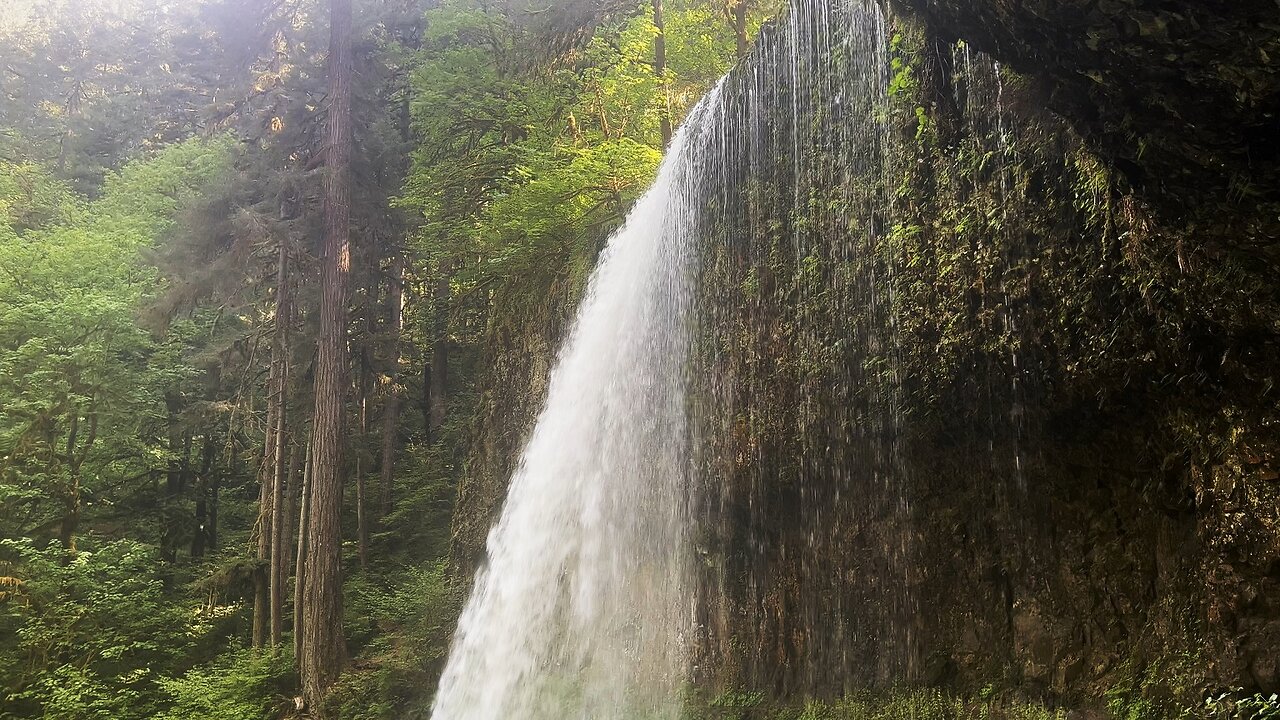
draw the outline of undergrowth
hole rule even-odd
[[[1065,720],[1066,712],[1034,703],[993,698],[983,699],[959,697],[937,689],[916,689],[885,694],[862,692],[843,698],[829,701],[809,700],[802,703],[777,704],[766,701],[762,693],[737,690],[727,691],[709,699],[691,702],[686,712],[686,720]]]

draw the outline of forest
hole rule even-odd
[[[343,717],[391,717],[421,697],[446,648],[459,598],[445,578],[451,506],[477,392],[486,328],[505,321],[496,293],[519,295],[522,284],[574,273],[653,175],[666,132],[733,61],[770,7],[657,1],[651,8],[478,2],[258,0],[71,2],[7,3],[0,29],[0,276],[0,544],[0,716],[7,718],[275,718],[299,696],[312,708],[322,696]]]
[[[0,720],[283,719],[592,720],[1280,718],[1280,323],[1280,65],[1280,12],[1263,0],[1236,3],[912,0],[8,0],[0,13]]]

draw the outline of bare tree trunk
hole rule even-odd
[[[372,340],[376,334],[375,309],[379,292],[379,276],[377,260],[373,259],[367,266],[364,308],[365,340],[361,343],[359,357],[359,371],[357,379],[357,396],[359,444],[355,455],[357,530],[357,540],[358,560],[361,571],[367,570],[368,564],[369,523],[368,518],[369,501],[366,474],[372,467],[368,428],[369,405],[373,384]]]
[[[322,266],[318,351],[315,379],[315,408],[313,416],[313,468],[304,593],[301,606],[302,636],[300,671],[304,704],[313,714],[320,711],[325,693],[335,681],[345,661],[345,644],[342,624],[341,543],[342,470],[344,465],[343,416],[348,358],[346,344],[348,280],[350,268],[350,160],[352,152],[352,0],[330,0],[328,152],[324,192],[325,227]]]
[[[732,16],[736,40],[736,56],[740,60],[746,56],[748,50],[747,23],[748,0],[731,0],[730,8]]]
[[[282,529],[284,510],[283,506],[286,476],[284,451],[288,441],[282,411],[282,416],[276,432],[276,445],[272,484],[272,496],[270,504],[270,518],[264,533],[267,539],[267,550],[265,554],[268,592],[267,601],[268,606],[267,611],[269,632],[268,641],[273,647],[281,642],[282,624],[280,613],[282,605],[282,589],[279,574],[279,534]]]
[[[169,565],[176,563],[181,522],[178,502],[186,487],[190,470],[191,433],[182,431],[178,415],[182,408],[181,397],[175,393],[166,393],[166,404],[168,412],[168,444],[171,455],[165,477],[165,490],[159,506],[161,517],[160,555],[163,562]],[[171,581],[171,569],[165,569],[166,584]]]
[[[212,432],[208,432],[205,436],[201,452],[201,461],[197,485],[197,494],[195,506],[195,530],[193,534],[190,552],[193,559],[203,558],[208,547],[209,499],[211,487],[211,476],[216,445],[215,439]]]
[[[278,253],[275,324],[268,389],[268,409],[263,460],[259,474],[261,479],[259,513],[255,530],[257,567],[254,578],[253,647],[261,647],[276,636],[275,630],[279,617],[272,617],[271,587],[274,562],[271,553],[276,533],[276,522],[281,512],[277,505],[281,497],[286,428],[285,396],[287,388],[288,363],[285,355],[289,313],[288,288],[288,256],[285,240],[281,237]]]
[[[268,559],[272,500],[274,496],[273,488],[274,472],[271,466],[275,456],[276,426],[278,421],[275,395],[277,366],[273,361],[268,382],[268,404],[267,423],[265,431],[263,457],[258,472],[260,485],[258,513],[252,535],[254,542],[254,557],[257,562],[253,575],[254,599],[252,621],[252,647],[260,648],[265,645],[269,630],[269,580],[266,564]]]
[[[307,531],[309,523],[310,495],[313,461],[312,452],[313,445],[309,436],[307,438],[302,481],[298,499],[298,530],[296,546],[294,602],[294,640],[295,664],[299,664],[301,659],[302,625],[301,609],[303,605],[304,588],[307,548]]]
[[[669,145],[672,135],[670,90],[667,84],[666,73],[666,53],[664,16],[662,0],[651,0],[652,8],[652,18],[656,31],[654,42],[655,59],[654,64],[654,70],[657,77],[662,95],[660,109],[660,122],[663,147]]]
[[[72,553],[76,552],[75,535],[78,530],[81,514],[82,499],[81,484],[82,479],[81,470],[95,442],[98,428],[98,416],[96,410],[96,400],[92,400],[88,416],[90,425],[86,442],[77,454],[77,448],[79,421],[79,409],[73,409],[67,443],[67,455],[70,478],[69,486],[64,495],[64,512],[59,524],[59,539],[63,549]]]
[[[431,365],[429,369],[428,400],[428,440],[435,441],[446,416],[446,401],[448,369],[448,316],[449,312],[451,263],[441,261],[438,265],[434,297]]]
[[[292,484],[299,460],[296,442],[290,441],[282,431],[279,435],[277,456],[279,469],[276,481],[276,498],[273,504],[273,511],[270,580],[270,627],[272,648],[276,648],[282,643],[284,595],[287,579],[289,554],[285,552],[290,514],[285,502],[293,493]],[[287,467],[285,463],[284,449],[286,444],[290,447]]]
[[[380,466],[380,514],[383,518],[391,512],[393,494],[394,462],[397,449],[399,412],[400,408],[399,371],[402,360],[400,339],[403,320],[404,300],[404,258],[402,253],[397,251],[393,259],[391,288],[389,294],[390,314],[388,334],[388,350],[387,393],[383,409],[382,446]]]
[[[285,552],[285,547],[291,547],[297,531],[297,519],[300,507],[299,502],[303,468],[302,447],[299,440],[300,434],[296,428],[291,434],[289,467],[287,477],[286,487],[288,505],[283,516],[281,531],[279,535],[279,556],[282,591],[282,607],[288,579],[293,574],[293,552]]]
[[[358,560],[361,571],[367,570],[368,540],[366,481],[365,477],[366,465],[364,461],[367,450],[369,389],[371,369],[368,354],[368,347],[363,347],[361,351],[360,376],[357,384],[358,402],[359,447],[355,457],[357,529],[357,542]]]
[[[287,422],[287,403],[284,397],[288,386],[288,363],[282,348],[279,410],[274,455],[269,546],[267,556],[269,564],[269,612],[270,644],[274,647],[280,643],[282,631],[283,579],[280,574],[282,535],[285,509],[284,504],[286,486],[288,479],[285,454],[288,443]],[[286,331],[277,331],[285,335]]]
[[[286,486],[288,482],[290,469],[286,464],[286,454],[289,443],[287,394],[290,380],[289,347],[289,329],[292,319],[292,311],[287,240],[283,236],[280,241],[277,286],[276,326],[273,347],[273,359],[279,365],[277,387],[277,422],[274,451],[269,553],[269,598],[270,642],[273,647],[280,645],[282,634],[283,584],[285,579],[281,574],[284,564],[283,554]]]

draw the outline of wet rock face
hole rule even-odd
[[[720,402],[705,454],[710,515],[697,549],[708,579],[699,619],[706,634],[700,681],[785,695],[828,694],[904,680],[975,691],[991,684],[1088,708],[1114,688],[1170,707],[1198,703],[1207,688],[1280,690],[1280,401],[1275,385],[1280,369],[1280,150],[1280,6],[1273,0],[1170,2],[1126,0],[902,0],[890,19],[891,88],[873,176],[840,160],[867,141],[842,143],[836,114],[799,117],[773,81],[753,90],[751,116],[778,134],[797,122],[823,128],[803,159],[813,181],[800,208],[792,143],[770,146],[729,177],[744,211],[707,238],[704,300],[712,310],[703,341]],[[540,404],[555,347],[580,290],[570,282],[491,333],[493,359],[455,520],[455,568],[473,568],[529,424]]]
[[[547,278],[547,285],[536,293],[503,293],[494,298],[493,318],[485,338],[484,376],[479,384],[480,391],[463,478],[459,480],[452,521],[449,562],[452,574],[466,583],[484,558],[486,536],[500,513],[510,477],[547,392],[549,377],[559,344],[583,290],[583,278],[566,267]]]
[[[1036,91],[1050,109],[1064,117],[1089,142],[1105,153],[1133,185],[1173,216],[1206,216],[1229,209],[1243,219],[1219,218],[1237,234],[1235,242],[1244,246],[1280,236],[1280,67],[1280,6],[1273,0],[1215,0],[1207,2],[1163,0],[901,0],[925,19],[941,41],[961,39],[1036,81]]]
[[[1280,559],[1277,410],[1267,381],[1280,367],[1280,302],[1267,249],[1269,165],[1240,165],[1269,116],[1252,106],[1238,108],[1237,121],[1185,128],[1169,118],[1208,111],[1197,97],[1171,110],[1157,101],[1191,91],[1156,62],[1140,31],[1132,46],[1088,48],[1088,22],[993,3],[1004,14],[947,18],[935,5],[891,17],[891,68],[879,175],[846,162],[839,143],[800,144],[805,165],[795,165],[786,138],[796,110],[788,98],[771,98],[751,114],[785,140],[731,187],[748,188],[704,260],[711,373],[725,408],[713,439],[714,539],[708,665],[725,670],[711,680],[786,694],[828,694],[903,681],[977,689],[991,684],[1075,704],[1112,693],[1169,708],[1196,706],[1210,687],[1276,688],[1265,645],[1275,613],[1257,600]],[[994,48],[1085,48],[994,64],[972,34]],[[1254,172],[1258,198],[1247,200],[1227,192],[1228,167]],[[825,168],[836,171],[797,181],[793,168]],[[1125,27],[1111,7],[1097,23]],[[839,137],[818,113],[819,137]],[[1004,46],[990,38],[1007,21]]]

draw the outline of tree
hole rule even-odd
[[[458,600],[444,574],[455,485],[463,471],[480,378],[500,331],[520,323],[511,309],[583,281],[604,238],[654,174],[666,133],[731,61],[732,37],[715,0],[664,0],[665,73],[655,73],[654,19],[637,0],[564,0],[550,8],[520,0],[350,0],[22,0],[0,21],[0,706],[12,717],[277,717],[296,661],[308,710],[317,714],[375,686],[378,706],[405,713],[442,658]],[[342,527],[356,529],[362,571],[343,578]],[[343,445],[343,424],[358,417],[359,447]]]
[[[661,91],[659,101],[662,144],[664,148],[669,145],[672,135],[670,90],[667,85],[666,70],[666,34],[664,17],[663,0],[651,0],[653,25],[655,29],[654,42],[654,72],[658,79]]]
[[[267,642],[274,647],[280,643],[282,631],[282,580],[280,576],[281,536],[284,514],[285,484],[288,480],[286,457],[289,441],[287,409],[290,386],[289,333],[292,312],[290,300],[289,258],[287,241],[283,236],[278,243],[276,295],[269,384],[267,390],[268,411],[263,456],[259,471],[260,487],[256,548],[258,564],[255,581],[253,645],[260,648]]]
[[[750,4],[750,0],[727,0],[726,9],[731,20],[735,36],[735,45],[736,57],[740,60],[744,58],[748,50],[749,45],[747,21]]]
[[[17,234],[9,223],[0,227],[0,352],[0,496],[6,506],[4,535],[56,536],[67,551],[75,548],[87,499],[108,491],[142,491],[150,478],[180,472],[184,433],[171,422],[166,394],[199,374],[181,355],[186,329],[159,340],[137,323],[137,312],[159,289],[158,273],[144,262],[145,255],[175,225],[178,211],[187,201],[227,174],[229,154],[225,138],[209,142],[195,140],[172,147],[150,160],[137,162],[106,178],[101,199],[66,215],[67,221]]]
[[[393,485],[395,461],[398,442],[400,403],[399,372],[403,363],[401,337],[404,313],[404,292],[405,270],[403,253],[397,250],[393,256],[388,298],[389,312],[386,357],[387,368],[385,378],[386,391],[383,408],[381,436],[381,456],[379,470],[379,490],[380,494],[379,513],[383,518],[391,512],[393,496]]]
[[[299,661],[305,704],[317,711],[345,661],[345,643],[342,626],[341,547],[341,519],[344,452],[343,426],[348,358],[346,345],[348,281],[350,269],[350,163],[354,140],[351,123],[353,50],[351,0],[330,0],[329,93],[324,201],[324,245],[322,258],[320,324],[315,380],[315,402],[312,420],[313,464],[309,501],[308,548],[306,555],[305,589],[300,610],[302,640]]]

